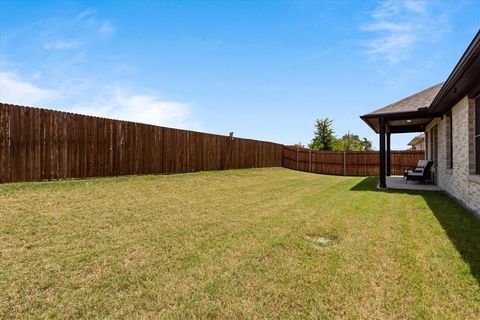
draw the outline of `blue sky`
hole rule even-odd
[[[479,28],[480,1],[275,1],[8,1],[2,0],[0,6],[0,101],[123,119],[227,135],[232,130],[236,136],[293,144],[300,141],[306,144],[312,137],[314,119],[322,117],[332,118],[337,136],[350,131],[373,140],[378,148],[377,138],[359,116],[444,80],[449,74]],[[404,149],[412,135],[393,136],[393,148]]]

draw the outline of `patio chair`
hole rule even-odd
[[[423,182],[432,180],[432,175],[431,170],[433,163],[433,161],[424,160],[420,160],[415,168],[409,170],[407,169],[404,174],[406,183],[409,181],[407,180],[415,181],[419,181],[423,183]]]

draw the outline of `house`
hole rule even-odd
[[[411,148],[411,150],[424,151],[425,149],[425,136],[422,132],[422,134],[415,136],[408,144]]]
[[[480,30],[470,44],[445,82],[438,84],[392,104],[360,117],[380,136],[380,188],[387,188],[386,176],[390,175],[390,134],[409,132],[423,132],[425,136],[427,159],[433,161],[434,182],[440,187],[480,217]]]

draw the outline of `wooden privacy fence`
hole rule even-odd
[[[28,181],[142,174],[192,172],[197,171],[265,167],[285,167],[291,169],[315,173],[358,176],[368,176],[379,175],[379,152],[345,152],[321,151],[282,145],[275,143],[210,134],[82,115],[36,108],[24,107],[0,103],[0,182]],[[394,175],[403,173],[404,168],[413,166],[424,157],[424,151],[391,151],[391,168]]]
[[[34,108],[0,104],[0,182],[28,181],[141,174],[194,172],[192,171],[282,166],[283,145],[267,142],[169,128],[150,125]]]
[[[355,176],[379,176],[379,151],[365,152],[322,151],[292,146],[284,146],[283,166],[287,168],[301,171],[325,174]],[[415,151],[410,150],[406,151],[391,151],[391,175],[399,175],[403,174],[403,170],[408,167],[413,167],[417,164],[419,160],[425,159],[425,153],[422,151]]]

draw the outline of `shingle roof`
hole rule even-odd
[[[376,110],[365,115],[366,117],[384,114],[407,112],[418,111],[419,108],[428,108],[437,94],[443,86],[444,82],[438,84],[407,97],[403,99]]]
[[[408,144],[408,145],[412,145],[412,146],[417,143],[425,139],[425,134],[421,134],[419,135],[414,137]]]

